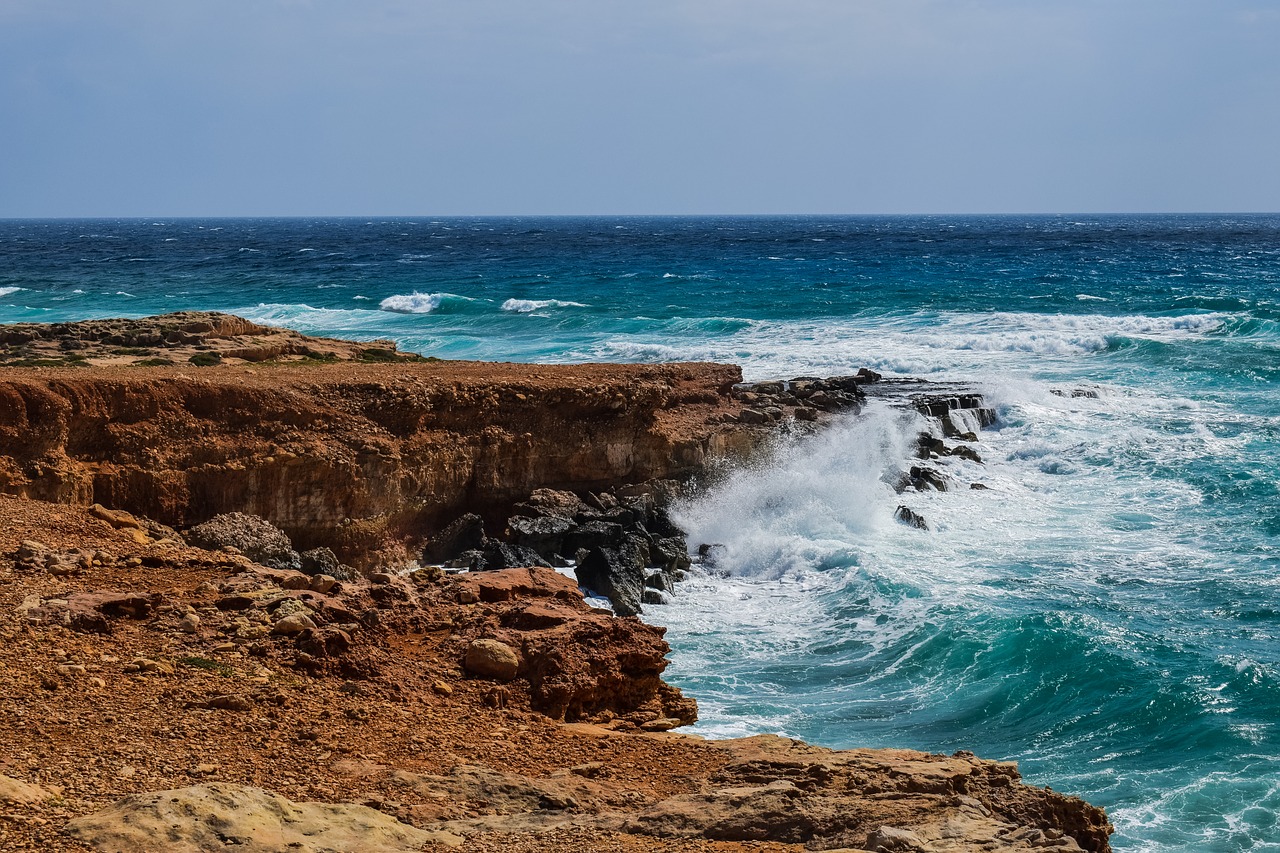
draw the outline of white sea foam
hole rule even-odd
[[[26,288],[15,286],[7,286],[3,287],[0,287],[0,297],[8,296],[18,292],[26,290]]]
[[[862,316],[784,321],[752,321],[728,334],[692,333],[678,321],[670,321],[665,334],[614,335],[571,355],[580,360],[658,361],[663,360],[708,360],[740,364],[747,379],[807,374],[830,375],[863,366],[890,374],[966,380],[1013,371],[1026,375],[1030,366],[1043,373],[1056,365],[1073,374],[1079,367],[1079,357],[1106,351],[1126,341],[1172,341],[1192,339],[1219,332],[1229,323],[1246,315],[1224,312],[1170,316],[1122,315],[1054,315],[1012,312],[985,314],[943,312],[893,318]],[[1043,357],[1029,362],[1027,355]]]
[[[532,300],[511,298],[502,303],[501,310],[516,313],[529,313],[547,308],[570,307],[588,307],[583,303],[553,299],[543,300]]]
[[[437,310],[444,301],[449,298],[466,299],[449,293],[421,293],[416,291],[411,294],[403,295],[393,295],[382,300],[378,305],[381,310],[397,313],[414,314],[426,314]]]

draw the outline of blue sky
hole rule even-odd
[[[359,0],[0,0],[0,216],[357,215],[1233,211],[1280,210],[1280,3],[1237,0],[1082,0],[1058,3],[1006,0]]]

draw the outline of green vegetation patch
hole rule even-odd
[[[136,366],[150,367],[155,366],[170,366],[176,363],[171,359],[160,357],[154,357],[141,360],[133,364]]]
[[[178,664],[192,668],[213,672],[224,677],[229,677],[233,675],[234,671],[232,667],[224,663],[218,661],[196,656],[178,658]]]
[[[193,355],[188,359],[191,364],[200,367],[216,366],[222,363],[222,359],[221,355],[215,352],[200,352]]]

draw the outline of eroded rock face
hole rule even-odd
[[[105,851],[164,849],[170,853],[199,853],[231,847],[244,853],[277,853],[284,850],[312,853],[359,850],[369,853],[413,853],[432,841],[457,846],[462,838],[450,833],[426,831],[409,826],[366,806],[350,804],[296,803],[263,789],[220,783],[129,796],[102,811],[70,821],[65,830],[70,836]]]
[[[696,703],[662,681],[669,645],[662,639],[665,629],[587,607],[574,581],[549,569],[529,568],[461,575],[458,581],[460,599],[493,605],[472,615],[462,628],[462,635],[497,641],[519,654],[519,677],[527,680],[532,706],[553,718],[571,721],[595,719],[625,723],[635,729],[656,720],[675,720],[678,726],[696,721]]]
[[[980,760],[964,752],[949,757],[906,750],[858,750],[834,751],[775,736],[759,736],[725,744],[736,757],[711,778],[710,789],[661,801],[626,824],[627,831],[669,837],[701,837],[731,841],[768,840],[804,844],[813,849],[851,848],[918,853],[979,850],[1026,851],[1045,849],[1108,852],[1111,827],[1104,812],[1076,798],[1022,785],[1015,764]]]
[[[299,550],[326,545],[347,563],[395,541],[426,536],[463,512],[499,511],[543,488],[595,491],[623,483],[695,474],[709,459],[743,452],[764,440],[766,434],[727,424],[720,417],[741,407],[728,395],[739,368],[712,364],[537,366],[454,363],[338,364],[253,370],[152,368],[97,368],[92,371],[10,371],[0,381],[0,492],[57,503],[102,504],[183,529],[228,512],[257,515],[281,529]]]

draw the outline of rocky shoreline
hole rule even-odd
[[[662,631],[632,615],[677,593],[682,572],[713,568],[714,543],[687,543],[664,509],[687,484],[712,479],[718,466],[764,453],[780,434],[812,431],[881,397],[933,418],[894,486],[905,496],[898,520],[928,527],[908,505],[910,491],[954,487],[946,457],[980,460],[977,432],[995,418],[971,389],[885,380],[872,373],[745,384],[735,367],[714,364],[533,366],[370,359],[354,346],[345,359],[286,353],[255,361],[231,356],[165,365],[146,353],[89,367],[39,365],[43,351],[20,354],[0,374],[0,671],[8,736],[0,746],[0,845],[12,850],[142,850],[163,833],[167,850],[545,850],[1109,850],[1106,814],[1081,800],[1022,784],[1012,764],[899,750],[830,751],[775,736],[711,743],[673,731],[696,719],[696,702],[661,680],[668,650]],[[222,315],[184,315],[133,321],[157,352],[283,334]],[[120,348],[121,321],[93,321],[103,328],[41,329],[28,342],[75,354],[82,345]],[[590,606],[580,586],[609,598],[614,612]],[[300,350],[337,352],[290,332]]]

